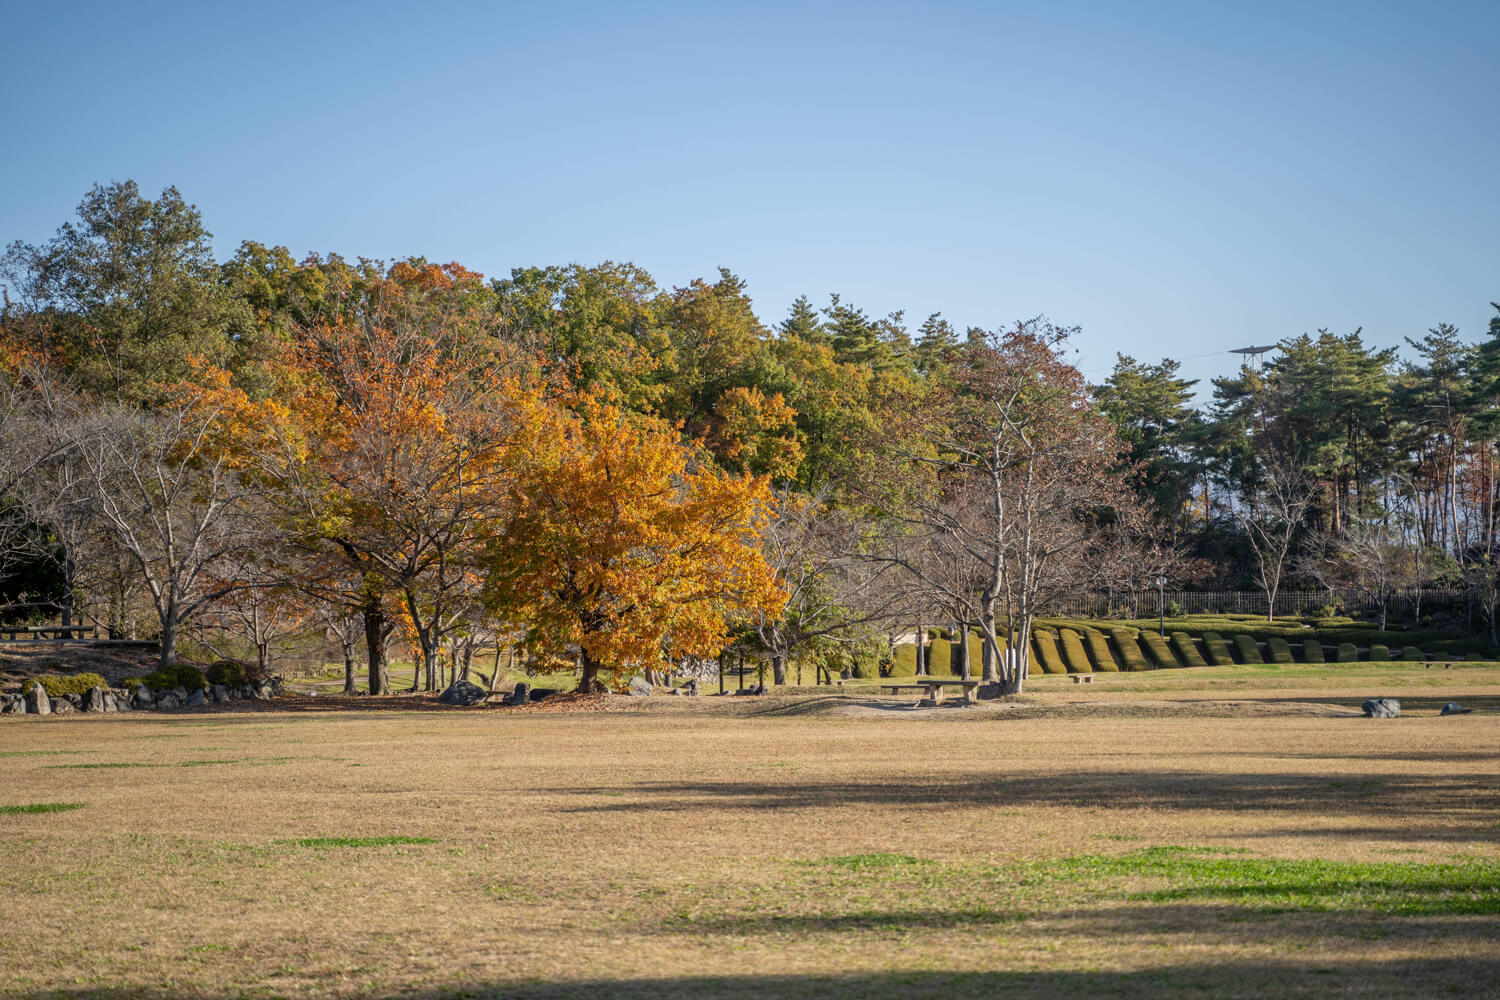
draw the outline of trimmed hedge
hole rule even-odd
[[[1302,643],[1302,652],[1303,662],[1309,664],[1321,664],[1325,662],[1325,656],[1322,642],[1314,639]]]
[[[939,637],[934,637],[928,646],[928,673],[935,676],[951,676],[951,647],[947,639]]]
[[[1170,640],[1179,660],[1184,666],[1193,667],[1199,667],[1208,666],[1207,662],[1199,652],[1191,636],[1183,632],[1172,632]]]
[[[1369,661],[1376,662],[1390,661],[1392,656],[1388,645],[1382,644],[1372,644],[1369,648],[1369,653],[1368,657]]]
[[[1043,630],[1033,631],[1032,639],[1033,653],[1046,674],[1060,674],[1067,673],[1067,668],[1058,649],[1055,635],[1049,631]]]
[[[1119,653],[1124,669],[1131,671],[1144,671],[1152,669],[1144,654],[1133,630],[1122,628],[1112,628],[1109,633]]]
[[[1203,639],[1208,658],[1211,664],[1217,666],[1234,666],[1236,662],[1229,648],[1228,644],[1221,635],[1215,632],[1204,632]]]
[[[917,664],[917,650],[915,644],[909,643],[905,643],[896,645],[888,676],[893,677],[908,677],[915,676]]]
[[[1400,657],[1402,661],[1415,662],[1425,662],[1426,657],[1422,650],[1414,646],[1407,646],[1402,648]]]
[[[1278,664],[1291,664],[1295,662],[1290,646],[1284,638],[1277,636],[1267,638],[1267,652],[1270,662]]]
[[[1074,629],[1059,629],[1058,637],[1064,661],[1069,673],[1093,673],[1093,667],[1084,648],[1082,637]]]
[[[1339,644],[1337,650],[1335,663],[1350,663],[1358,661],[1358,651],[1356,646],[1352,643],[1346,642]]]
[[[23,693],[30,694],[39,683],[49,697],[58,697],[68,694],[83,696],[93,687],[108,688],[109,684],[101,675],[91,672],[69,675],[41,674],[27,680],[23,685]]]
[[[1145,648],[1158,668],[1176,668],[1181,666],[1165,639],[1157,632],[1143,630],[1138,637]]]
[[[1254,665],[1264,663],[1255,640],[1250,635],[1238,634],[1232,638],[1241,663]]]
[[[209,684],[219,684],[231,687],[237,687],[261,679],[255,676],[257,672],[256,668],[233,660],[221,660],[212,664],[205,673]]]
[[[1120,668],[1105,636],[1098,629],[1086,628],[1083,633],[1095,672],[1117,672]]]

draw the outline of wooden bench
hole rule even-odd
[[[1071,674],[1072,683],[1076,684],[1085,683],[1091,684],[1093,679],[1093,674]]]

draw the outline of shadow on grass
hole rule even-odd
[[[813,975],[780,975],[772,973],[627,979],[579,979],[568,982],[475,982],[447,987],[360,992],[362,997],[412,1000],[448,1000],[452,998],[506,998],[512,1000],[663,1000],[670,998],[871,998],[879,998],[1098,997],[1150,1000],[1166,997],[1277,998],[1431,996],[1500,997],[1500,959],[1457,959],[1410,961],[1236,962],[1208,965],[1172,965],[1131,972],[1085,971],[1017,972],[922,971]],[[263,995],[253,988],[212,992],[178,989],[99,988],[9,993],[18,1000],[116,1000],[123,997],[151,1000]]]
[[[941,808],[1009,808],[1036,806],[1084,808],[1193,810],[1335,817],[1403,817],[1402,828],[1369,823],[1372,834],[1402,839],[1410,832],[1437,839],[1490,839],[1495,836],[1494,815],[1500,811],[1500,783],[1485,775],[1433,775],[1243,774],[1120,770],[1101,773],[1036,775],[1009,773],[954,778],[946,773],[914,774],[877,781],[799,781],[789,774],[776,781],[657,782],[626,785],[549,788],[544,791],[566,798],[585,799],[609,795],[610,802],[580,801],[563,812],[673,812],[704,808],[754,810],[819,809],[863,806]],[[1444,821],[1439,830],[1428,819]]]

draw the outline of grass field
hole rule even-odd
[[[1500,996],[1500,669],[1364,664],[1214,668],[1100,676],[1085,688],[1065,676],[1039,678],[1022,703],[922,710],[854,688],[781,698],[615,700],[611,712],[562,714],[498,709],[427,711],[429,700],[395,699],[401,710],[318,712],[320,698],[216,712],[0,719],[0,997],[505,996],[509,997]],[[1376,694],[1401,698],[1408,715],[1385,722],[1358,717],[1358,702]],[[1478,708],[1472,715],[1437,717],[1448,699]]]

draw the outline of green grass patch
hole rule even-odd
[[[303,838],[287,842],[299,847],[318,849],[353,848],[364,848],[400,845],[416,845],[437,843],[436,838],[404,836]]]
[[[843,870],[860,872],[932,864],[928,860],[895,853],[871,853],[854,855],[838,856],[811,860],[803,863],[810,866],[835,868]]]
[[[34,804],[8,805],[0,805],[0,814],[10,815],[19,814],[56,813],[83,808],[84,803],[36,803]]]

